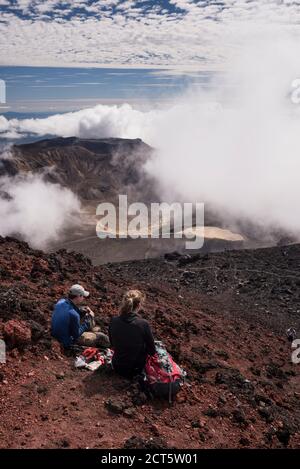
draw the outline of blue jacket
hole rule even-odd
[[[61,299],[55,305],[52,317],[51,326],[51,332],[53,337],[54,337],[67,348],[74,344],[81,334],[89,329],[89,324],[85,322],[80,326],[80,318],[79,309],[68,299]]]

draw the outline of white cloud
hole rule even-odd
[[[0,197],[0,235],[4,236],[11,235],[21,235],[23,239],[30,243],[33,247],[44,248],[50,243],[58,240],[61,236],[65,228],[70,228],[79,223],[80,209],[80,204],[78,199],[71,191],[56,184],[52,184],[45,181],[41,175],[36,175],[28,174],[27,176],[3,177],[0,178],[0,189],[2,193],[7,193],[6,197]]]
[[[193,65],[202,68],[222,68],[235,52],[244,33],[252,22],[261,23],[265,26],[276,23],[290,29],[299,29],[300,17],[300,7],[299,2],[270,0],[225,0],[221,2],[182,0],[170,0],[170,4],[181,9],[176,12],[161,13],[153,1],[153,9],[143,9],[133,1],[124,2],[103,0],[96,2],[89,6],[83,2],[55,0],[39,1],[19,0],[14,8],[5,11],[1,17],[4,22],[0,24],[0,42],[5,45],[0,52],[0,64],[13,65],[77,65],[81,66],[110,64],[131,66],[135,65],[176,66],[184,67]],[[16,15],[16,7],[29,16],[22,19]],[[73,16],[69,19],[65,19],[66,7]],[[46,12],[52,20],[45,20],[40,16]],[[86,14],[76,12],[78,7],[85,8]],[[113,6],[118,7],[117,11],[113,16],[112,11]]]
[[[27,119],[21,120],[15,119],[7,120],[4,116],[0,116],[0,137],[5,137],[6,132],[25,133],[34,133],[38,135],[43,135],[50,134],[65,137],[74,136],[96,138],[112,137],[131,138],[143,138],[147,139],[147,132],[153,121],[157,115],[157,111],[142,112],[135,109],[130,104],[126,104],[119,106],[113,106],[99,105],[93,108],[85,109],[79,111],[54,115],[44,119]]]

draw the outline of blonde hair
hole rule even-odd
[[[121,314],[125,314],[123,315],[129,314],[134,311],[138,309],[139,306],[143,303],[145,299],[145,295],[141,292],[138,290],[129,290],[124,294],[121,307]]]

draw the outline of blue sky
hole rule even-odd
[[[212,76],[210,72],[201,71],[190,75],[174,75],[167,70],[145,69],[91,68],[23,67],[10,67],[0,66],[0,78],[6,81],[7,111],[25,112],[32,111],[47,111],[52,112],[66,110],[74,110],[99,104],[111,104],[123,102],[129,102],[137,105],[152,104],[168,100],[181,93],[189,86],[197,86],[208,87]]]
[[[165,100],[181,92],[191,82],[206,86],[211,76],[226,69],[249,30],[250,24],[260,25],[265,29],[270,23],[283,26],[298,34],[300,21],[300,3],[292,0],[89,0],[0,0],[0,78],[6,81],[9,110],[46,110],[74,109],[103,102]]]

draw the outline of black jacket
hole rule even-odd
[[[154,355],[156,351],[155,348],[154,339],[150,327],[147,321],[139,316],[135,313],[130,313],[132,314],[113,317],[109,326],[109,335],[111,346],[114,350],[113,360],[112,361],[115,371],[123,376],[130,377],[140,373],[144,368],[147,355]]]

